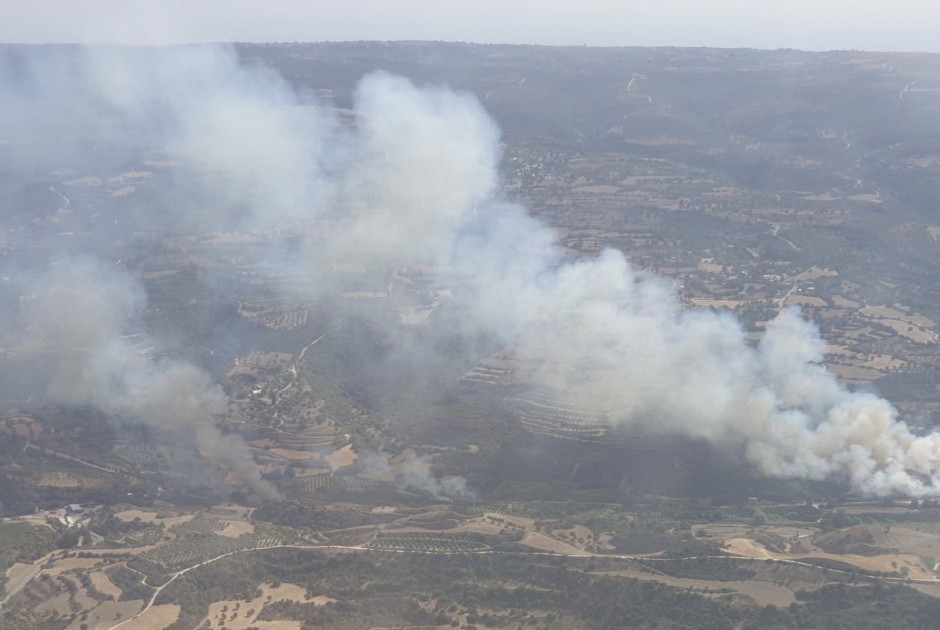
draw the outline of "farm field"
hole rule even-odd
[[[199,618],[212,627],[302,628],[307,614],[325,615],[344,602],[356,609],[356,597],[332,586],[332,578],[304,571],[303,576],[317,587],[270,581],[275,565],[253,563],[271,553],[276,557],[292,548],[294,557],[322,558],[316,562],[377,562],[403,554],[420,564],[438,557],[466,563],[493,556],[492,562],[539,562],[566,559],[586,575],[633,584],[649,583],[694,593],[738,607],[787,606],[833,584],[899,586],[907,583],[931,595],[940,585],[935,559],[940,555],[935,523],[921,519],[929,513],[899,507],[869,506],[867,514],[915,517],[909,524],[857,523],[840,528],[773,523],[755,525],[747,514],[762,509],[758,506],[724,515],[719,521],[684,524],[669,519],[675,504],[663,503],[636,512],[610,506],[588,510],[581,515],[550,516],[555,507],[521,504],[479,507],[433,504],[401,511],[357,503],[352,494],[346,508],[349,527],[325,529],[317,540],[288,525],[276,524],[290,513],[265,513],[262,520],[233,504],[201,509],[167,508],[155,511],[118,507],[112,512],[120,521],[166,532],[157,545],[110,548],[104,543],[49,555],[33,563],[18,563],[8,572],[9,581],[28,580],[0,611],[5,622],[55,624],[80,619],[91,628],[111,628],[123,619],[126,627],[164,629]],[[195,599],[177,586],[191,574],[223,562],[257,567],[231,585]],[[624,552],[620,546],[645,535],[648,548],[641,552]],[[855,519],[841,508],[834,511],[818,510],[819,521],[840,514]],[[33,525],[6,525],[11,540]],[[383,514],[383,521],[356,525],[353,515],[366,520]],[[229,588],[246,593],[245,597],[224,597]],[[687,521],[696,509],[685,508]],[[856,504],[855,513],[867,508]]]

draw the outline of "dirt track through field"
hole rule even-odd
[[[856,577],[855,572],[840,569],[826,568],[807,561],[829,555],[834,559],[842,558],[831,554],[806,554],[799,559],[775,557],[766,550],[751,553],[766,553],[768,557],[724,555],[677,558],[653,557],[643,555],[601,554],[584,552],[540,533],[539,535],[560,545],[569,553],[554,551],[499,551],[490,549],[470,551],[431,551],[369,548],[364,545],[353,546],[337,545],[276,545],[241,549],[229,552],[176,572],[162,585],[156,588],[149,602],[138,614],[108,629],[113,630],[133,621],[152,607],[161,592],[178,578],[192,570],[215,562],[223,558],[242,553],[283,548],[317,551],[331,551],[329,550],[375,553],[419,553],[439,555],[510,555],[543,556],[578,558],[606,558],[630,560],[642,560],[647,562],[664,561],[673,562],[684,559],[713,559],[731,561],[751,560],[755,561],[784,563]],[[910,579],[901,577],[865,576],[871,579],[887,582],[901,582],[926,585],[940,585],[940,580],[935,577]],[[739,546],[743,550],[750,550],[745,546]]]
[[[924,567],[920,558],[914,555],[897,553],[866,556],[855,554],[834,554],[821,551],[800,554],[784,555],[771,552],[759,544],[749,539],[743,538],[728,539],[726,549],[729,553],[746,558],[761,559],[768,559],[776,561],[795,561],[810,562],[814,560],[830,561],[855,566],[864,571],[883,572],[889,573],[896,572],[903,567],[907,567],[912,577],[927,580],[936,580],[933,572]]]
[[[764,581],[757,580],[739,581],[721,581],[674,577],[666,575],[657,575],[638,570],[625,570],[623,571],[609,571],[594,573],[596,575],[605,575],[637,579],[647,581],[653,581],[683,589],[697,591],[722,591],[733,590],[760,606],[772,605],[780,607],[785,607],[796,601],[795,595],[791,589]]]

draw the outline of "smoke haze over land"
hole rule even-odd
[[[223,433],[213,423],[213,417],[225,410],[225,394],[204,371],[184,361],[146,356],[153,346],[144,334],[126,335],[128,325],[143,307],[145,299],[141,288],[127,273],[91,259],[56,260],[34,282],[36,293],[24,299],[22,317],[33,340],[58,356],[58,368],[45,390],[50,401],[69,406],[92,406],[122,423],[142,423],[151,427],[178,432],[193,440],[208,460],[238,474],[240,481],[265,499],[277,496],[273,486],[263,480],[246,444],[237,436]]]
[[[246,42],[408,40],[582,46],[703,46],[722,47],[937,51],[938,7],[927,0],[912,0],[891,4],[837,0],[814,2],[795,0],[782,6],[722,0],[705,4],[681,0],[670,0],[653,4],[620,3],[609,0],[584,0],[576,5],[558,0],[518,0],[510,4],[487,0],[471,3],[431,3],[421,0],[357,0],[340,4],[302,2],[298,0],[243,0],[235,4],[207,0],[197,3],[169,0],[159,3],[132,0],[118,4],[105,0],[88,0],[79,5],[58,0],[39,0],[26,4],[10,6],[0,27],[0,40],[33,43],[59,42],[151,44],[234,41]]]
[[[595,259],[574,260],[560,254],[551,229],[499,195],[499,132],[475,97],[377,72],[363,78],[355,94],[355,124],[337,122],[327,109],[294,94],[287,83],[266,69],[243,67],[228,48],[202,46],[165,49],[74,49],[67,53],[22,50],[0,64],[0,134],[7,142],[2,176],[42,180],[63,167],[80,176],[121,166],[141,155],[174,163],[171,179],[139,220],[108,226],[107,239],[128,238],[144,230],[161,235],[242,230],[276,230],[288,225],[321,221],[332,232],[308,237],[297,256],[279,253],[297,272],[308,292],[328,298],[334,293],[332,269],[339,262],[379,273],[400,265],[429,265],[459,279],[440,310],[463,336],[484,336],[514,350],[530,383],[557,388],[608,412],[613,424],[691,436],[740,452],[763,474],[782,478],[843,480],[861,494],[926,496],[940,493],[940,435],[915,436],[888,402],[873,394],[846,390],[822,365],[824,345],[816,329],[793,311],[782,312],[755,346],[730,314],[683,309],[673,283],[632,268],[622,252],[608,249]],[[77,258],[61,259],[54,242],[33,244],[28,256],[5,263],[4,273],[28,288],[18,307],[26,339],[45,344],[62,358],[46,389],[50,401],[93,406],[113,416],[193,434],[208,459],[240,472],[257,492],[269,492],[241,439],[218,431],[211,418],[225,407],[225,396],[204,371],[184,361],[143,356],[124,336],[141,332],[133,317],[147,301],[133,270],[93,255],[107,245],[93,228]],[[431,494],[454,494],[431,478],[427,464],[417,459],[406,485],[430,488]]]

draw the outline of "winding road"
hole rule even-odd
[[[325,332],[305,346],[300,353],[297,359],[292,364],[289,369],[291,373],[291,379],[289,383],[275,393],[274,402],[275,406],[281,394],[289,390],[295,384],[298,374],[298,366],[309,349],[318,343],[329,334],[339,329],[341,325],[337,326]]]
[[[70,199],[55,189],[54,185],[50,185],[49,190],[61,198],[64,202],[62,206],[58,208],[56,212],[57,214],[62,212],[68,208],[70,204]]]
[[[310,551],[336,551],[437,555],[506,555],[571,558],[603,558],[649,562],[670,562],[678,560],[728,560],[783,563],[849,576],[894,583],[912,583],[932,585],[940,585],[940,578],[931,579],[869,575],[865,573],[826,567],[803,560],[793,560],[774,556],[760,557],[729,555],[690,556],[677,558],[665,557],[651,557],[643,554],[565,553],[546,551],[506,551],[489,549],[469,551],[412,550],[372,548],[365,543],[360,545],[316,545],[286,544],[250,547],[224,553],[173,573],[167,581],[155,588],[154,592],[143,608],[133,616],[112,626],[107,630],[114,630],[135,621],[154,606],[157,599],[162,591],[180,577],[196,569],[237,554],[273,549],[294,549]],[[42,572],[42,565],[65,551],[56,550],[35,561],[33,570],[19,578],[17,584],[11,587],[0,602],[0,608]],[[93,551],[104,556],[113,553],[127,553],[126,549],[103,549]],[[147,585],[145,576],[143,583]]]
[[[504,551],[496,550],[458,551],[446,551],[390,549],[373,548],[362,545],[353,546],[335,545],[297,545],[286,544],[248,548],[225,553],[174,573],[167,582],[157,588],[144,608],[134,616],[107,629],[114,630],[138,618],[152,608],[159,594],[176,579],[190,571],[236,554],[271,549],[286,548],[317,551],[334,550],[361,552],[435,555],[518,555],[544,557],[585,558],[602,558],[651,562],[669,562],[679,560],[729,560],[783,563],[849,576],[881,581],[936,585],[940,584],[940,579],[922,579],[869,575],[865,573],[826,567],[800,560],[793,560],[771,556],[765,557],[757,557],[730,555],[691,556],[678,558],[664,557],[652,557],[641,555],[589,553],[572,554],[544,551]]]

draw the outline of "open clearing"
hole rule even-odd
[[[139,518],[141,522],[150,523],[163,523],[168,529],[172,526],[190,521],[194,518],[194,514],[184,514],[176,516],[160,518],[161,515],[156,512],[134,509],[118,512],[114,514],[115,518],[127,522],[131,522]]]
[[[55,561],[54,565],[50,568],[44,570],[44,573],[51,575],[58,575],[70,570],[93,568],[101,564],[104,560],[95,558],[64,558]]]
[[[107,596],[112,596],[116,602],[124,591],[112,583],[106,574],[100,571],[97,571],[90,573],[89,578],[95,590]]]
[[[33,564],[17,563],[8,568],[6,572],[6,576],[8,580],[6,587],[7,592],[11,590],[21,581],[35,572],[36,568]]]
[[[713,298],[697,297],[692,297],[691,302],[696,306],[705,308],[709,307],[714,308],[723,308],[733,310],[744,304],[744,302],[739,300],[733,300]]]
[[[69,630],[79,630],[81,623],[86,623],[89,630],[106,630],[116,624],[122,619],[128,619],[138,612],[143,606],[143,600],[132,600],[124,602],[105,602],[96,607],[88,613],[87,619],[83,622],[77,620],[66,629]]]
[[[71,596],[67,591],[63,591],[52,597],[46,599],[35,606],[35,611],[38,616],[68,617],[70,613],[70,606]]]
[[[44,487],[73,488],[81,487],[82,481],[68,473],[62,472],[56,472],[54,473],[44,473],[36,485]]]
[[[133,623],[127,626],[136,630],[163,630],[175,622],[179,616],[181,608],[178,604],[164,604],[154,606],[139,616]]]
[[[232,538],[236,538],[244,534],[249,534],[254,533],[255,528],[252,523],[243,521],[229,521],[221,531],[215,532],[219,535]]]
[[[829,269],[825,269],[814,266],[807,270],[790,278],[790,282],[804,282],[813,280],[824,277],[832,277],[840,275],[836,271]]]
[[[726,551],[734,555],[752,558],[767,559],[774,558],[774,555],[762,546],[750,539],[744,538],[737,538],[726,541]]]
[[[292,584],[283,583],[276,587],[268,584],[261,585],[262,595],[251,600],[223,600],[210,605],[207,617],[200,623],[199,628],[208,622],[210,628],[226,628],[230,630],[246,630],[250,628],[260,628],[264,630],[300,630],[304,622],[297,620],[283,620],[259,621],[258,617],[267,603],[286,601],[323,605],[337,600],[321,596],[308,598],[305,588]]]
[[[538,532],[527,530],[521,541],[521,544],[537,549],[560,554],[571,555],[580,555],[585,553],[583,550],[564,542],[560,541],[545,534]]]
[[[825,307],[829,304],[823,299],[818,297],[805,295],[790,295],[785,302],[788,305],[808,306],[819,307]]]
[[[278,448],[271,448],[269,452],[290,461],[304,461],[319,457],[319,454],[308,451]]]
[[[875,571],[893,573],[906,566],[911,573],[911,577],[917,579],[934,579],[934,573],[926,568],[919,557],[911,554],[891,554],[867,556],[855,554],[834,554],[821,551],[796,554],[779,554],[770,551],[755,541],[743,538],[728,539],[726,550],[730,553],[738,556],[761,559],[786,560],[809,562],[816,560],[825,560],[849,564],[867,571]]]
[[[719,581],[672,577],[667,575],[658,575],[639,570],[596,572],[595,575],[606,575],[658,582],[670,586],[698,591],[732,590],[743,596],[751,603],[761,606],[772,605],[780,607],[785,607],[796,601],[794,593],[790,588],[756,580],[742,581]]]
[[[355,462],[359,455],[353,450],[352,445],[348,445],[326,456],[326,459],[333,471],[335,471],[346,466],[348,466]]]

